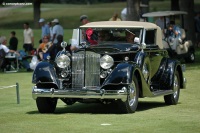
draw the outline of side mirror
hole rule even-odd
[[[140,39],[137,37],[134,38],[134,43],[140,44],[138,43],[140,43]]]

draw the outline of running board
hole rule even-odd
[[[172,90],[161,90],[153,92],[153,95],[156,96],[166,95],[173,94],[175,92]]]

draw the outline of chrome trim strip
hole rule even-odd
[[[32,95],[33,99],[37,99],[37,97],[43,97],[60,98],[87,98],[104,99],[121,99],[125,101],[127,98],[127,90],[124,89],[124,88],[121,90],[106,90],[102,89],[98,90],[94,89],[85,89],[75,90],[72,88],[71,88],[67,90],[63,90],[51,88],[52,89],[41,88],[37,88],[35,85],[32,89]]]

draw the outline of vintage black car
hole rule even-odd
[[[76,102],[85,102],[89,101],[105,103],[109,104],[115,101],[123,113],[132,113],[136,111],[138,103],[138,98],[161,96],[164,96],[165,103],[169,105],[174,105],[178,103],[180,93],[180,89],[185,88],[186,82],[183,74],[184,66],[177,60],[169,58],[167,51],[163,49],[162,40],[161,29],[153,23],[128,21],[106,21],[104,22],[92,22],[82,26],[76,30],[77,34],[73,37],[76,41],[79,48],[72,52],[66,51],[65,48],[67,44],[64,41],[62,44],[63,50],[59,52],[54,60],[50,59],[39,63],[34,71],[32,79],[32,83],[35,84],[32,90],[32,95],[35,100],[40,113],[54,113],[57,104],[57,100],[60,99],[68,105],[71,105]],[[127,42],[128,38],[127,33],[134,35],[133,42]],[[104,36],[104,40],[100,38]]]

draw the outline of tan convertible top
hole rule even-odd
[[[157,32],[156,33],[155,40],[156,38],[156,45],[158,45],[160,49],[163,49],[162,38],[162,32],[160,28],[156,24],[148,22],[131,21],[99,21],[97,22],[91,22],[84,25],[80,26],[80,28],[143,28],[147,30],[150,29],[156,29]]]
[[[79,27],[84,28],[95,28],[93,27],[100,28],[138,28],[153,29],[157,28],[157,25],[156,25],[152,23],[147,22],[131,21],[100,21],[96,22],[91,22],[81,26]]]

